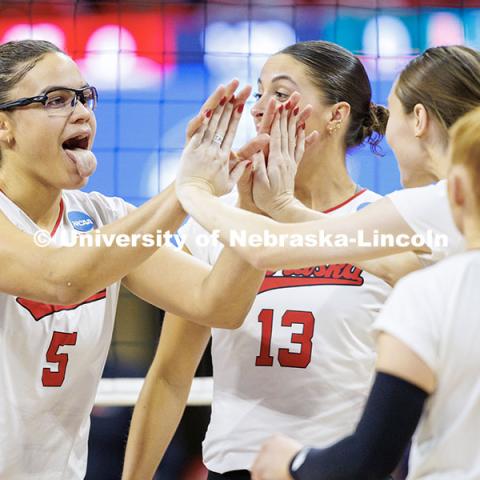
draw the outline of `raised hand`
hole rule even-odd
[[[204,113],[209,110],[213,110],[219,105],[223,98],[233,99],[234,107],[245,104],[251,93],[251,88],[247,87],[235,94],[236,90],[238,89],[239,83],[238,79],[234,79],[225,86],[221,84],[209,97],[204,103],[200,109],[199,113],[195,117],[191,119],[187,126],[186,135],[186,144],[194,134],[201,127],[204,117]],[[264,133],[260,133],[236,152],[231,151],[231,168],[234,168],[237,162],[249,159],[255,153],[263,149],[268,143],[269,137]]]
[[[304,119],[310,115],[312,106],[308,105],[301,112],[298,106],[299,94],[294,94],[288,102],[278,107],[271,123],[269,149],[268,157],[256,156],[253,166],[254,170],[252,190],[254,202],[258,208],[274,218],[279,210],[296,201],[294,196],[296,168],[304,155],[306,140]],[[316,140],[317,132],[312,132],[309,137]],[[265,122],[269,124],[269,119]]]
[[[193,118],[190,121],[187,125],[186,134],[186,143],[188,143],[191,138],[201,126],[203,122],[205,112],[216,109],[222,100],[224,98],[231,99],[239,85],[239,81],[237,79],[233,79],[225,86],[220,84],[202,105],[198,114]]]
[[[253,154],[250,158],[250,162],[245,169],[243,174],[237,183],[238,201],[237,206],[243,209],[259,214],[265,214],[256,205],[254,201],[252,189],[253,185],[253,176],[254,172],[252,166],[261,160],[264,161],[264,155],[262,149],[258,152]]]
[[[224,95],[215,110],[209,109],[204,112],[202,122],[188,142],[183,152],[179,171],[176,182],[177,194],[181,202],[182,190],[186,187],[194,187],[204,189],[215,195],[224,195],[230,191],[242,175],[248,162],[244,160],[236,163],[232,170],[230,166],[230,152],[243,110],[244,103],[237,104],[233,94],[228,98]],[[250,95],[250,87],[241,90],[242,97]]]
[[[307,120],[310,116],[312,112],[312,108],[310,104],[301,109],[298,105],[302,97],[298,92],[294,92],[286,102],[282,104],[288,110],[292,113],[296,110],[298,117],[297,122],[299,125]],[[258,135],[270,134],[274,119],[277,112],[278,103],[275,99],[271,98],[268,103],[263,113],[261,122],[258,129]],[[313,132],[307,136],[305,140],[305,148],[307,149],[317,140],[317,134]],[[265,156],[268,157],[268,146],[264,150]]]

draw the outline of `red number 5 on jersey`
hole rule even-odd
[[[46,387],[60,387],[64,382],[68,360],[68,353],[58,353],[59,348],[66,345],[75,345],[77,340],[77,332],[70,333],[54,331],[51,342],[46,354],[47,363],[56,363],[58,366],[57,370],[52,370],[49,368],[44,368],[42,374],[42,384]]]
[[[312,312],[287,310],[282,317],[281,327],[290,327],[295,324],[299,324],[303,325],[303,329],[301,333],[292,333],[290,343],[301,345],[299,352],[292,352],[287,348],[278,348],[278,361],[282,367],[306,368],[311,361],[312,349],[312,341],[315,319]],[[273,366],[273,357],[271,354],[271,345],[273,322],[273,309],[263,309],[259,315],[258,320],[262,325],[262,335],[261,340],[260,353],[256,358],[256,366]]]

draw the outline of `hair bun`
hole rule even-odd
[[[361,131],[362,140],[367,140],[367,142],[370,146],[373,152],[378,153],[377,147],[385,134],[390,111],[385,107],[371,102],[366,116],[365,116]]]
[[[376,133],[383,136],[385,133],[388,120],[389,116],[389,112],[387,108],[381,105],[376,104],[371,101],[368,112],[364,122],[364,127],[371,129],[371,134]]]

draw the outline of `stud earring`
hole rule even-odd
[[[331,136],[335,132],[340,129],[342,121],[341,120],[336,122],[334,123],[336,124],[328,126],[328,131]]]

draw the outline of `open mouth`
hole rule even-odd
[[[95,171],[97,163],[95,156],[89,147],[90,147],[91,132],[84,131],[72,136],[64,141],[61,146],[65,154],[75,166],[78,175],[84,178],[88,178]]]
[[[62,148],[66,150],[74,150],[79,149],[84,150],[88,149],[89,139],[89,135],[81,134],[66,140],[66,141],[62,143]]]

